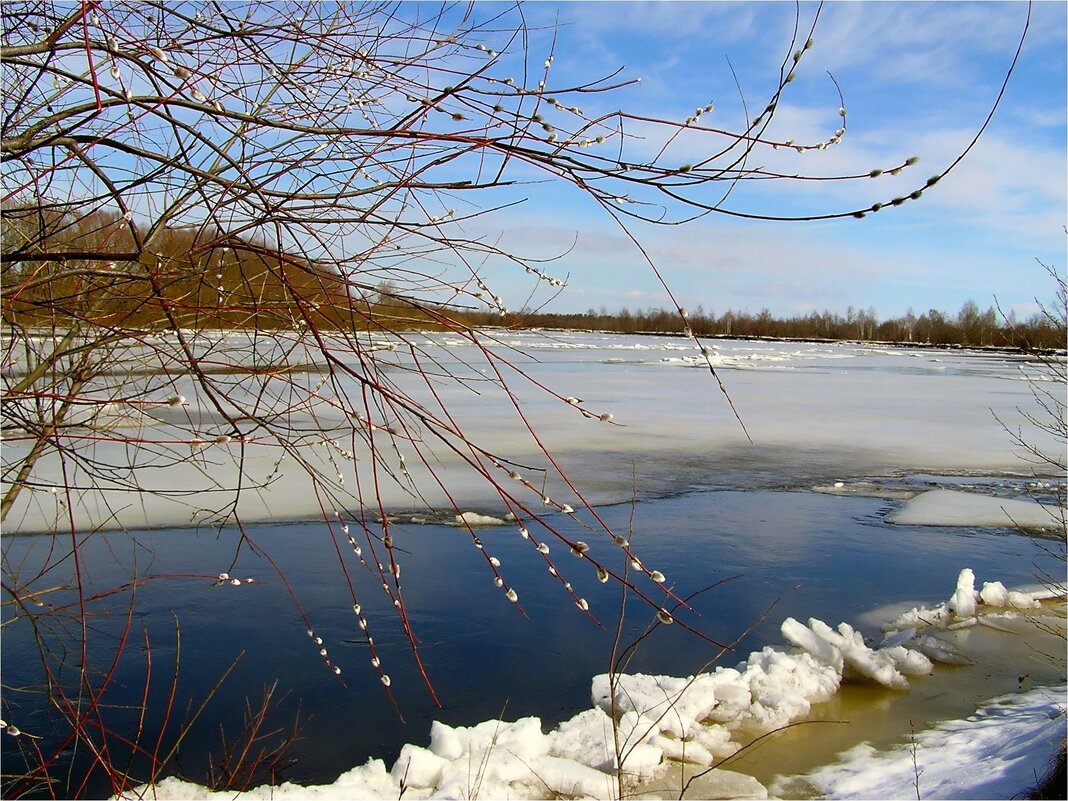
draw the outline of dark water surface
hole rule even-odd
[[[537,714],[547,728],[590,706],[590,678],[607,670],[620,597],[618,585],[597,583],[593,567],[550,540],[552,561],[604,625],[602,629],[578,610],[539,554],[510,526],[478,530],[487,552],[501,560],[501,576],[519,592],[521,609],[506,600],[466,530],[441,525],[409,525],[392,529],[401,554],[404,596],[424,664],[444,708],[435,708],[411,658],[410,645],[376,578],[359,564],[340,535],[334,542],[323,523],[248,526],[246,535],[280,568],[285,580],[234,531],[157,530],[134,535],[111,533],[84,538],[76,566],[64,538],[20,537],[5,542],[5,572],[29,578],[47,561],[53,567],[31,585],[38,592],[62,585],[79,569],[86,584],[103,593],[137,575],[149,581],[90,603],[88,665],[96,679],[111,666],[128,613],[133,625],[98,710],[104,724],[131,739],[137,730],[148,655],[152,665],[147,722],[163,719],[177,662],[177,685],[168,732],[172,737],[241,652],[245,653],[210,701],[168,770],[202,782],[208,752],[219,747],[219,726],[231,737],[240,730],[246,698],[255,703],[264,687],[276,681],[282,701],[271,721],[283,726],[300,712],[301,738],[288,753],[295,761],[284,777],[303,783],[324,783],[372,756],[392,764],[404,742],[426,744],[433,719],[455,725]],[[959,569],[971,566],[979,580],[1032,583],[1037,567],[1060,575],[1064,567],[1027,537],[1008,530],[893,526],[884,522],[900,501],[781,491],[724,491],[689,494],[600,510],[614,530],[627,533],[646,566],[662,571],[683,596],[726,578],[738,577],[696,598],[688,622],[722,643],[742,639],[719,663],[733,665],[754,649],[783,642],[777,627],[786,616],[819,617],[832,625],[889,602],[945,600],[952,592]],[[42,647],[52,668],[69,681],[78,669],[80,632],[76,610],[48,611],[74,600],[69,592],[57,589],[18,609],[6,593],[3,614],[3,718],[53,745],[57,715],[40,691]],[[661,627],[639,649],[628,671],[688,675],[716,656],[717,650],[675,626]],[[353,598],[341,564],[349,571],[404,721],[398,717],[369,662],[368,648],[352,610]],[[604,532],[586,531],[578,521],[557,514],[559,531],[590,543],[591,555],[622,571],[622,555]],[[87,787],[64,786],[66,766],[57,765],[58,795],[107,796],[112,789],[98,777]],[[18,773],[24,739],[3,736],[4,774]],[[651,621],[651,609],[634,601],[628,607],[626,642]],[[309,621],[342,674],[334,676],[305,632]],[[84,774],[89,755],[68,750],[63,759],[81,765],[71,775]],[[211,580],[221,571],[256,582],[235,586]],[[153,748],[157,730],[147,723],[141,741]],[[113,760],[128,749],[112,737]]]

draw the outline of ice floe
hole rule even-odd
[[[1009,527],[1035,529],[1065,527],[1065,509],[1028,500],[999,498],[945,489],[938,489],[922,493],[906,503],[901,509],[889,518],[889,522],[906,525],[934,525],[988,527]]]
[[[1065,596],[1068,592],[1068,585],[1057,583],[1014,591],[1007,590],[1001,582],[985,582],[980,590],[976,591],[974,572],[966,567],[960,572],[954,593],[945,603],[931,607],[914,607],[901,613],[883,625],[883,631],[918,631],[926,629],[949,629],[962,628],[978,624],[992,624],[998,627],[999,621],[1012,621],[1019,610],[1028,610],[1040,607],[1040,601]]]
[[[486,515],[471,511],[467,511],[456,515],[454,521],[455,525],[462,526],[501,526],[507,524],[504,519],[490,515]]]
[[[843,481],[839,480],[831,484],[823,484],[811,486],[811,491],[823,494],[899,500],[907,500],[916,496],[917,490],[905,487],[889,486],[884,483],[861,480]]]

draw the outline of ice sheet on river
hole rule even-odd
[[[832,698],[843,681],[866,681],[905,691],[909,677],[933,671],[933,661],[956,661],[952,648],[930,646],[935,638],[916,624],[902,631],[899,624],[880,647],[874,647],[845,622],[834,628],[811,618],[806,625],[789,618],[782,625],[783,636],[793,647],[767,646],[733,667],[720,666],[694,677],[599,674],[592,680],[592,707],[546,733],[536,716],[510,722],[490,720],[467,728],[433,723],[428,746],[405,745],[391,771],[377,758],[347,772],[330,785],[305,787],[290,784],[247,791],[244,797],[271,799],[398,798],[494,798],[616,798],[618,771],[632,790],[666,772],[670,761],[705,768],[736,752],[747,741],[807,716],[812,705]],[[931,769],[932,788],[950,787],[966,797],[972,788],[1000,787],[1019,781],[1023,751],[1050,738],[1049,716],[1063,700],[1064,689],[1054,689],[1044,696],[1026,695],[1009,739],[1000,739],[991,724],[1002,712],[995,706],[980,719],[951,724],[921,736],[923,756],[937,766],[942,758],[966,753],[973,769],[949,786]],[[950,600],[938,608],[937,623],[948,627],[991,611],[1000,612],[1010,593],[994,581],[975,591],[973,571],[964,569]],[[881,758],[862,749],[852,754],[849,764],[809,778],[866,797],[899,797],[883,794]],[[158,799],[201,799],[231,797],[171,778],[148,791]],[[723,771],[721,790],[735,798],[766,798],[766,789],[753,778]],[[1065,589],[1061,587],[1020,593],[1034,603]],[[897,777],[900,757],[886,757]],[[704,783],[701,792],[712,793],[716,786]]]
[[[199,525],[234,511],[246,522],[316,519],[337,509],[396,511],[428,507],[451,516],[472,508],[500,518],[505,512],[499,492],[485,476],[519,493],[506,465],[499,468],[484,459],[485,474],[466,463],[468,441],[479,443],[501,459],[527,466],[531,504],[541,504],[541,494],[579,509],[581,504],[538,447],[542,443],[592,504],[631,500],[636,482],[643,497],[663,495],[725,481],[733,486],[812,484],[833,476],[881,475],[894,471],[952,471],[1025,472],[1031,465],[1011,452],[1011,439],[991,410],[1009,427],[1027,425],[1025,413],[1039,413],[1021,370],[1026,361],[1009,355],[877,348],[856,345],[717,341],[714,350],[720,374],[754,442],[750,444],[708,370],[680,369],[665,361],[697,346],[682,339],[579,333],[491,332],[500,352],[531,378],[507,372],[523,417],[492,375],[480,350],[454,336],[414,334],[411,340],[442,370],[459,377],[441,381],[431,397],[409,354],[387,342],[368,345],[398,391],[434,410],[438,397],[467,439],[452,439],[462,453],[451,452],[418,424],[398,434],[393,421],[345,415],[361,388],[338,377],[333,397],[320,398],[322,374],[311,353],[288,357],[308,364],[287,374],[279,400],[298,441],[285,445],[247,425],[239,433],[187,375],[143,377],[154,389],[131,386],[125,373],[118,378],[118,395],[134,393],[126,417],[114,403],[64,431],[80,457],[62,465],[54,455],[44,455],[5,521],[7,531],[42,531],[69,524],[62,486],[71,486],[72,517],[78,529]],[[270,418],[269,397],[257,392],[258,372],[223,375],[235,404],[226,409],[233,419]],[[277,361],[270,336],[257,341],[251,357],[237,338],[202,343],[221,362],[271,364]],[[34,442],[5,431],[4,464],[15,464]],[[1035,446],[1057,452],[1063,445],[1036,431]],[[318,471],[326,481],[314,487],[300,464]],[[366,446],[372,426],[376,432],[376,460]],[[91,461],[108,467],[91,473],[82,468]],[[339,343],[334,355],[347,357]]]

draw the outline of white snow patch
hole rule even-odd
[[[468,511],[455,516],[455,525],[462,526],[501,526],[506,524],[505,520],[494,516]]]
[[[939,489],[926,492],[905,503],[901,509],[889,518],[889,522],[906,525],[929,525],[952,526],[1042,528],[1064,527],[1065,510],[1059,507],[1041,504],[1036,501],[990,497],[954,490]]]
[[[827,797],[843,799],[915,799],[918,781],[920,797],[927,799],[972,798],[1011,798],[1037,783],[1035,777],[1042,777],[1064,738],[1068,684],[995,699],[964,720],[948,721],[915,736],[915,749],[907,742],[881,752],[864,743],[843,754],[838,762],[805,775],[804,779]],[[779,778],[772,787],[772,791],[786,798],[785,779]]]

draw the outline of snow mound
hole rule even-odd
[[[939,489],[923,493],[905,503],[901,509],[889,518],[890,523],[906,525],[970,526],[977,527],[1006,527],[1036,529],[1064,528],[1065,509],[1028,500],[1008,499],[985,496],[954,490]]]

